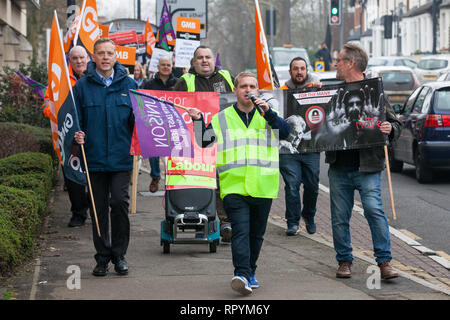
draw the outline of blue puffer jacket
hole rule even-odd
[[[85,132],[85,150],[89,171],[97,172],[124,171],[132,170],[132,156],[129,154],[134,123],[134,116],[128,89],[137,89],[136,83],[132,78],[128,77],[125,68],[117,62],[114,66],[114,78],[112,83],[109,87],[105,86],[96,71],[96,65],[91,60],[87,67],[86,76],[77,81],[73,89],[81,130]]]

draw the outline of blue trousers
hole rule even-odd
[[[223,204],[232,228],[232,240],[231,244],[232,254],[232,259],[234,267],[234,273],[245,277],[250,281],[251,274],[254,274],[257,267],[256,263],[258,259],[263,242],[268,218],[272,203],[272,199],[260,198],[255,198],[248,196],[243,196],[235,194],[229,194],[223,200]]]
[[[304,153],[302,154],[280,154],[280,172],[283,177],[285,184],[285,204],[286,208],[285,215],[288,227],[295,225],[299,225],[301,215],[306,219],[314,217],[316,212],[316,205],[318,196],[319,186],[320,160],[320,153]],[[300,194],[300,187],[303,182],[303,210],[302,208]]]
[[[154,178],[160,177],[161,173],[160,168],[160,158],[158,157],[151,157],[150,159],[149,157],[149,162],[151,170],[150,173],[151,177]]]
[[[382,205],[381,188],[381,173],[363,173],[356,170],[351,171],[340,167],[330,166],[328,174],[330,186],[330,201],[334,247],[337,254],[336,258],[338,262],[349,261],[353,261],[350,231],[350,220],[354,203],[354,190],[359,191],[364,211],[364,215],[368,222],[371,232],[374,251],[374,255],[378,264],[383,262],[392,260],[390,248],[390,238],[388,221]]]

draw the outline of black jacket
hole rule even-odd
[[[160,79],[158,71],[152,78],[148,79],[145,80],[141,88],[142,89],[152,90],[171,91],[173,90],[173,88],[178,80],[178,78],[174,77],[172,73],[164,85],[164,82]]]

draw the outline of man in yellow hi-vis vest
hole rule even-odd
[[[255,278],[256,263],[262,246],[268,217],[273,199],[278,196],[279,177],[278,138],[286,138],[289,134],[290,128],[286,121],[277,115],[264,100],[256,97],[253,103],[249,96],[249,92],[258,95],[258,83],[255,75],[247,72],[243,72],[237,76],[234,83],[237,103],[214,115],[209,127],[205,128],[202,114],[197,108],[191,108],[188,112],[195,121],[202,121],[202,134],[195,135],[204,139],[199,142],[204,148],[216,141],[217,145],[217,170],[219,175],[220,195],[223,200],[225,210],[231,223],[233,232],[231,247],[234,270],[234,276],[231,282],[232,289],[242,294],[249,294],[260,285]],[[254,104],[259,106],[258,112]]]
[[[194,52],[194,56],[192,60],[192,66],[188,73],[182,75],[175,85],[174,91],[201,92],[218,92],[220,93],[233,92],[234,87],[232,75],[226,70],[220,70],[215,64],[213,52],[210,47],[201,45]],[[220,223],[220,233],[223,242],[230,242],[232,235],[232,229],[227,216],[223,207],[223,203],[219,196],[218,190],[216,193],[216,205],[217,213]]]

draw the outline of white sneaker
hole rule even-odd
[[[236,276],[233,277],[231,282],[231,286],[233,290],[240,293],[244,295],[247,295],[252,293],[252,289],[250,286],[248,281],[245,277],[236,275]]]

